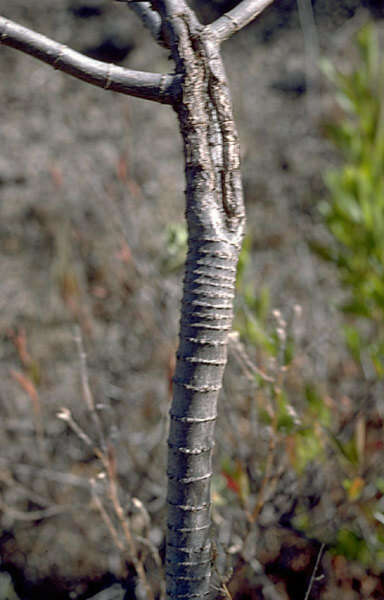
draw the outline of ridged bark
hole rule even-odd
[[[174,394],[170,414],[170,430],[168,444],[168,522],[166,559],[167,579],[167,596],[169,600],[204,599],[210,595],[211,560],[210,523],[210,487],[217,402],[227,357],[227,338],[232,323],[236,270],[244,224],[244,217],[237,134],[234,126],[230,97],[216,39],[209,30],[197,27],[194,19],[187,13],[173,17],[174,53],[178,72],[183,74],[183,100],[175,106],[183,135],[186,170],[186,215],[189,237],[183,294],[179,344],[174,382]]]

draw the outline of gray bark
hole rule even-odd
[[[176,600],[208,597],[210,593],[211,559],[210,524],[210,487],[217,402],[227,355],[227,338],[232,322],[236,269],[245,220],[242,194],[238,139],[233,118],[230,96],[217,40],[210,30],[199,27],[188,9],[167,15],[172,50],[178,72],[183,74],[183,99],[175,105],[184,142],[186,184],[186,215],[189,237],[181,315],[179,346],[174,381],[174,394],[170,414],[170,430],[168,444],[168,511],[166,565],[167,592],[169,600]]]

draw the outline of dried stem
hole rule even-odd
[[[119,499],[117,484],[114,458],[109,457],[107,473],[108,477],[109,494],[115,513],[118,519],[124,535],[130,555],[132,561],[139,578],[143,584],[146,590],[148,600],[154,600],[154,595],[146,575],[143,564],[138,555],[137,547],[122,506]]]
[[[100,460],[107,475],[108,493],[115,514],[117,518],[125,539],[125,544],[120,540],[118,532],[96,492],[95,480],[91,480],[92,497],[116,545],[121,552],[128,550],[130,560],[131,560],[139,578],[146,590],[148,600],[154,600],[154,596],[145,572],[142,560],[140,559],[135,539],[131,531],[127,517],[119,499],[117,478],[116,457],[113,449],[110,445],[107,449],[102,449],[96,446],[88,435],[74,420],[69,409],[63,408],[57,416],[68,423],[68,424],[74,432],[88,447],[92,448],[95,454]],[[93,397],[89,388],[87,389],[87,405],[91,413],[94,409]]]
[[[87,357],[84,348],[83,340],[80,327],[76,326],[75,329],[75,341],[77,346],[79,358],[81,379],[83,397],[92,419],[95,425],[98,434],[100,446],[104,452],[106,448],[106,442],[101,422],[98,413],[96,409],[94,400],[89,383],[89,376],[87,362]]]
[[[314,583],[316,579],[316,575],[319,567],[321,558],[325,547],[325,543],[322,543],[319,550],[314,568],[311,577],[307,591],[304,600],[309,600],[312,588]]]
[[[97,493],[96,488],[96,483],[94,479],[91,479],[90,481],[92,493],[92,497],[99,512],[110,533],[113,540],[117,548],[123,553],[125,552],[125,548],[119,537],[118,533],[112,521],[104,507]]]
[[[265,499],[265,493],[266,489],[271,477],[272,468],[276,450],[277,424],[277,410],[274,411],[273,421],[271,429],[271,433],[269,441],[267,458],[265,470],[263,479],[259,490],[258,497],[256,504],[249,518],[249,522],[252,524],[256,521],[264,505]]]

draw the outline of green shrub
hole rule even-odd
[[[333,239],[331,248],[314,244],[314,249],[325,259],[336,265],[340,280],[349,297],[341,308],[354,318],[346,327],[346,339],[353,356],[359,362],[370,358],[377,375],[384,376],[384,101],[384,63],[377,32],[371,24],[361,30],[357,38],[358,63],[352,71],[346,74],[339,71],[327,61],[323,65],[324,71],[336,87],[336,98],[342,110],[342,115],[338,120],[326,125],[327,134],[341,153],[342,165],[328,171],[325,178],[329,194],[327,199],[319,205],[326,225]]]
[[[272,441],[265,447],[265,460],[260,463],[262,475],[260,486],[252,505],[249,501],[250,490],[255,491],[254,482],[248,481],[249,466],[235,457],[224,456],[221,464],[222,478],[214,480],[215,502],[224,503],[236,501],[246,508],[250,522],[260,514],[264,501],[264,483],[273,480],[272,462],[292,468],[297,474],[298,490],[307,479],[308,472],[322,471],[329,482],[329,489],[324,488],[321,509],[313,511],[303,498],[312,494],[310,487],[305,488],[303,497],[298,493],[297,505],[291,524],[308,536],[326,544],[331,554],[344,556],[347,560],[357,562],[365,568],[379,573],[384,559],[384,482],[366,466],[379,460],[381,444],[369,450],[366,445],[367,425],[363,415],[351,422],[348,434],[344,431],[345,414],[342,404],[329,397],[326,391],[329,382],[309,381],[301,370],[303,350],[297,346],[292,325],[293,318],[284,319],[279,310],[272,310],[268,289],[263,287],[258,295],[249,273],[251,241],[246,239],[241,257],[237,283],[237,301],[235,325],[243,345],[240,349],[240,362],[244,363],[246,375],[253,378],[256,391],[254,396],[260,424],[268,427]],[[326,522],[328,509],[335,521]],[[338,497],[340,504],[335,504],[334,497]]]

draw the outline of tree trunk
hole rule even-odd
[[[172,600],[206,598],[210,592],[211,552],[210,535],[210,484],[212,472],[211,466],[217,405],[227,354],[227,337],[232,325],[236,270],[244,226],[244,215],[237,134],[234,126],[230,97],[218,45],[213,34],[196,26],[190,13],[174,18],[173,27],[177,34],[175,57],[178,72],[183,74],[183,99],[175,106],[184,142],[186,182],[186,214],[188,229],[188,253],[185,272],[180,329],[168,446],[168,521],[166,566],[167,572],[167,597]]]

